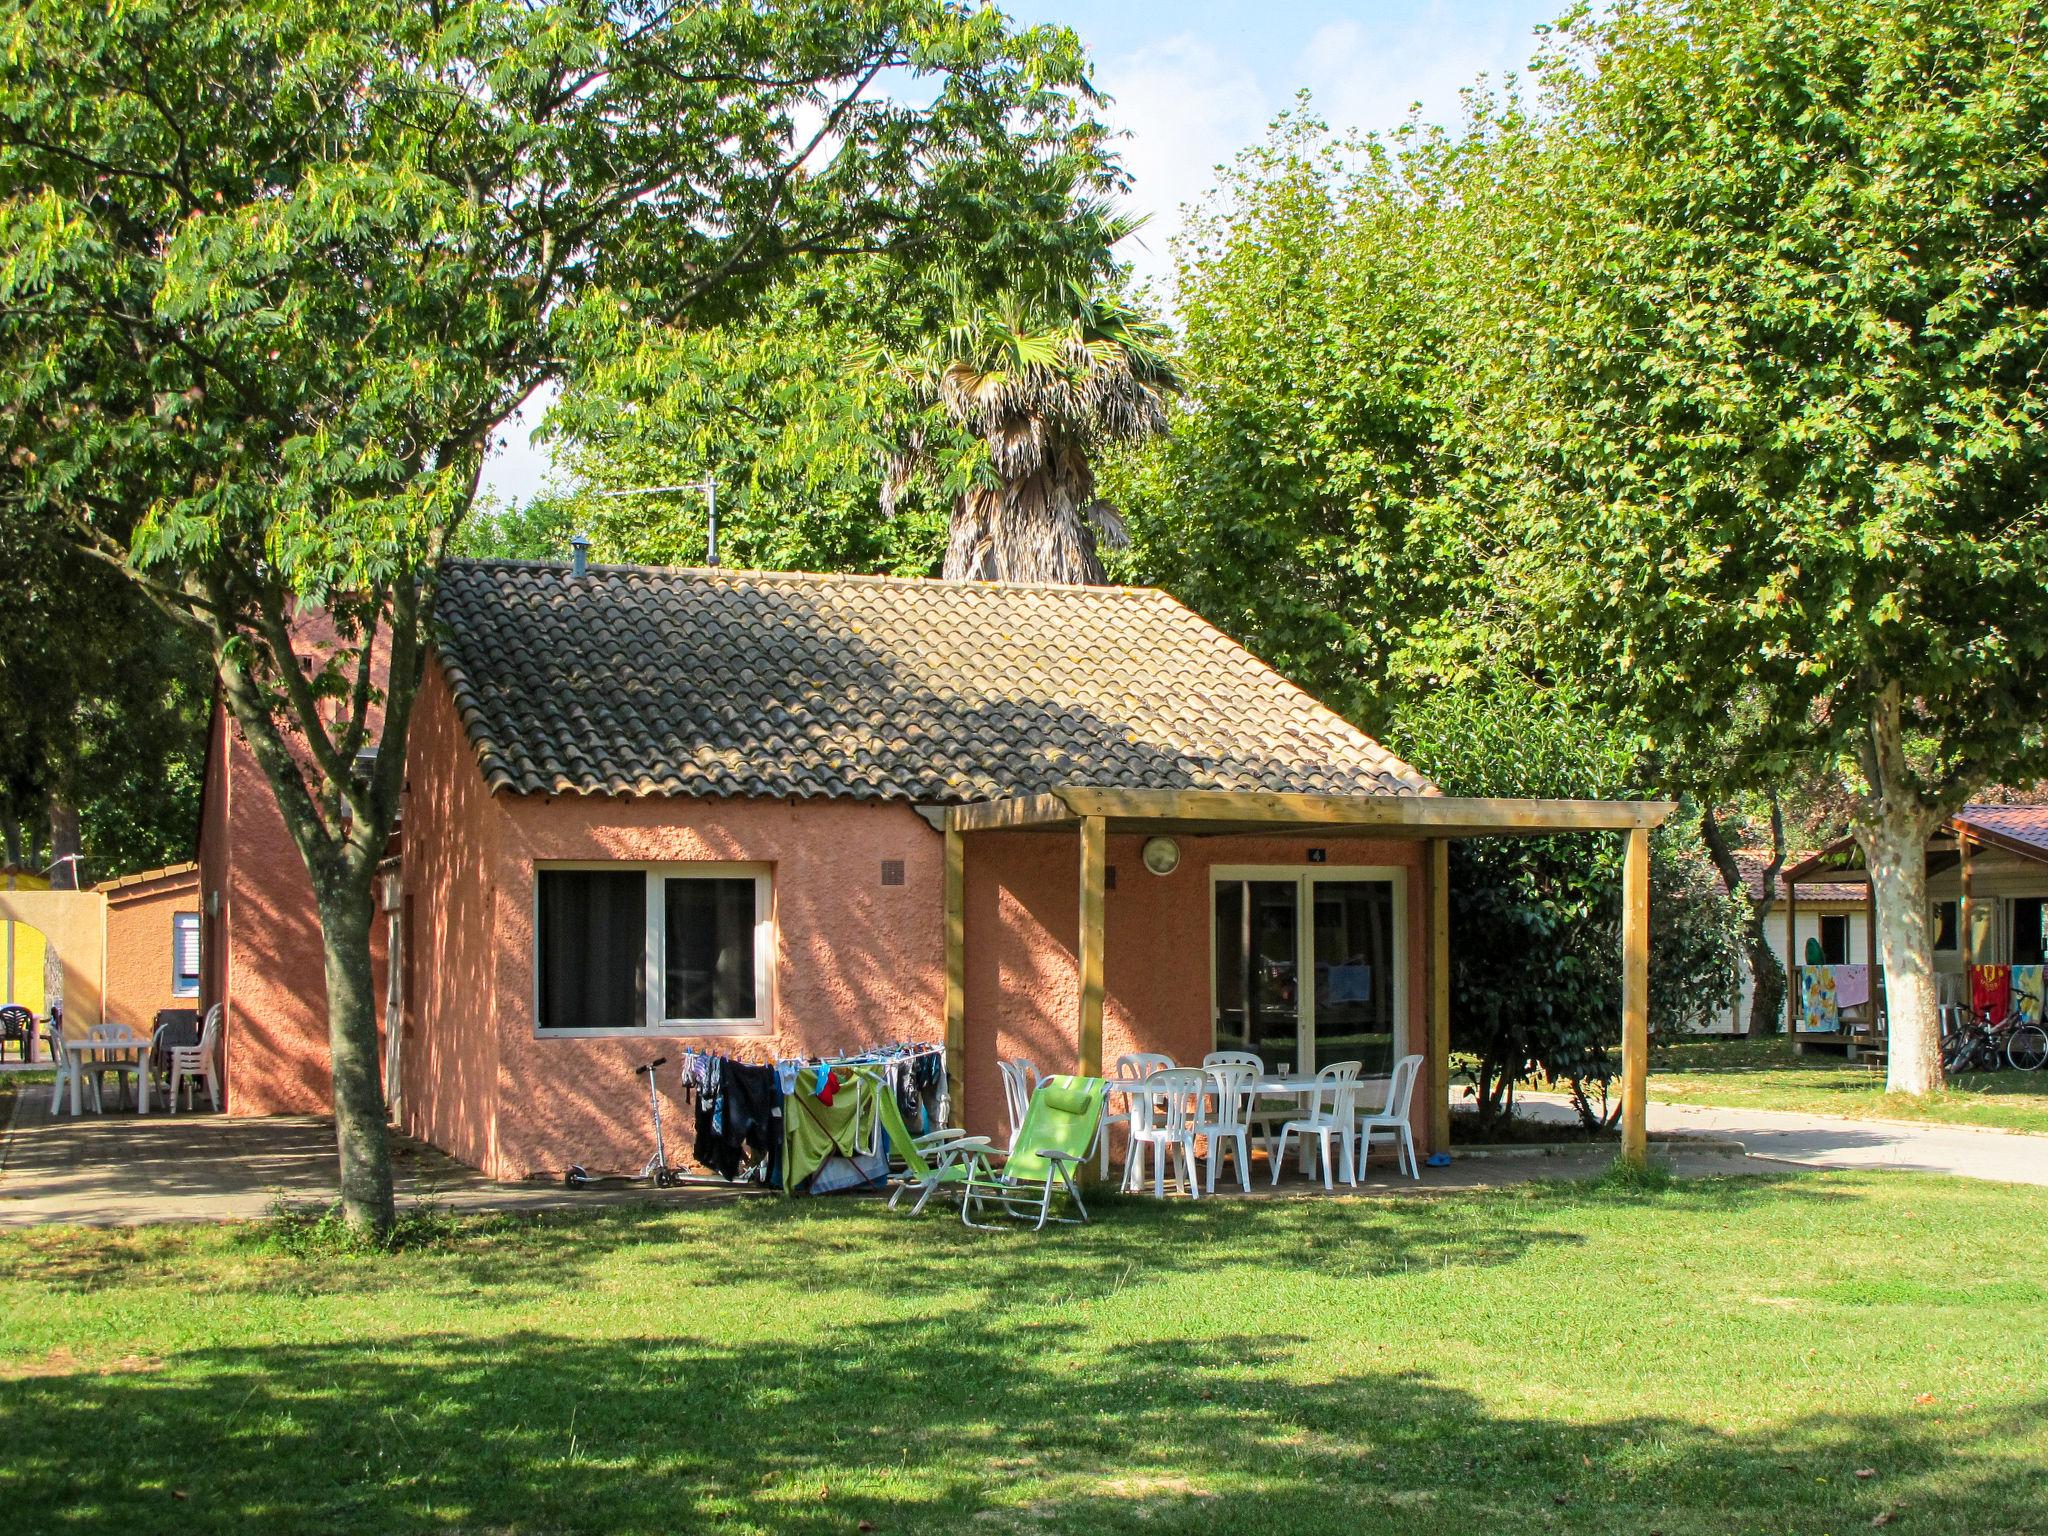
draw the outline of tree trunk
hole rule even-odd
[[[50,873],[51,889],[75,890],[81,887],[78,856],[80,852],[80,829],[77,809],[65,796],[55,795],[50,799],[49,814],[52,865]]]
[[[1893,1092],[1920,1094],[1938,1091],[1943,1085],[1931,940],[1926,909],[1925,852],[1928,829],[1917,812],[1900,809],[1886,814],[1858,839],[1863,841],[1877,907],[1879,947],[1889,1031],[1887,1088]]]
[[[1855,819],[1855,835],[1864,855],[1877,908],[1879,952],[1888,1025],[1888,1091],[1913,1094],[1937,1092],[1943,1085],[1936,993],[1926,895],[1926,842],[1945,814],[1922,799],[1907,768],[1897,685],[1885,689],[1873,711],[1864,763],[1869,795]],[[1873,1008],[1877,997],[1877,978],[1873,976]]]
[[[348,880],[323,890],[316,881],[323,938],[340,1194],[344,1217],[350,1228],[382,1237],[392,1230],[395,1214],[385,1108],[376,1033],[377,1004],[369,941],[376,918],[373,881]]]
[[[1763,875],[1764,901],[1751,900],[1744,932],[1745,953],[1752,979],[1752,996],[1748,1018],[1740,1022],[1739,1037],[1775,1033],[1784,1002],[1785,976],[1768,931],[1770,902],[1775,898],[1786,857],[1782,807],[1774,794],[1771,798],[1772,855]],[[1742,875],[1733,850],[1712,806],[1701,810],[1701,835],[1710,857],[1731,895],[1743,889]]]
[[[947,580],[994,580],[1082,585],[1102,585],[1108,580],[1081,490],[1092,492],[1092,481],[1080,487],[1045,469],[998,488],[978,487],[965,493],[954,506],[943,574]]]

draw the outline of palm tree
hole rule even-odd
[[[1101,585],[1107,579],[1099,549],[1126,547],[1128,540],[1119,513],[1096,496],[1094,456],[1109,443],[1140,441],[1168,430],[1167,403],[1182,388],[1165,350],[1166,328],[1114,298],[1067,287],[1043,298],[1016,291],[958,307],[956,322],[912,370],[919,394],[979,445],[985,463],[952,508],[944,578]],[[923,457],[914,447],[891,468],[892,500]]]

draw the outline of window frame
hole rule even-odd
[[[773,865],[754,861],[539,860],[533,863],[529,904],[530,1034],[537,1040],[637,1038],[760,1037],[774,1034],[774,942],[775,920]],[[540,1023],[540,873],[580,871],[618,873],[631,870],[641,872],[646,880],[642,964],[645,1015],[641,1026],[620,1028],[546,1029]],[[755,893],[753,932],[755,979],[755,1014],[750,1020],[665,1018],[666,881],[690,879],[752,879]]]
[[[1391,887],[1393,929],[1391,951],[1395,961],[1391,983],[1395,1063],[1415,1050],[1416,1027],[1409,1010],[1408,887],[1416,871],[1409,865],[1232,864],[1211,866],[1208,872],[1204,940],[1208,953],[1209,1024],[1210,1049],[1218,1049],[1217,1024],[1221,993],[1216,974],[1215,904],[1219,885],[1246,882],[1296,883],[1296,966],[1297,984],[1295,1070],[1312,1073],[1315,1056],[1314,939],[1313,904],[1316,883],[1381,883]],[[1304,992],[1298,979],[1311,978]]]
[[[180,998],[196,998],[200,996],[204,983],[204,941],[200,912],[177,911],[172,914],[172,960],[171,995]],[[188,984],[180,967],[180,953],[183,946],[182,936],[189,928],[196,966]]]
[[[1849,958],[1854,952],[1854,927],[1851,913],[1822,913],[1818,915],[1816,933],[1820,940],[1824,958],[1822,963],[1830,966],[1845,965],[1855,963]],[[1843,958],[1839,960],[1827,958],[1830,924],[1838,924],[1841,941],[1839,949]]]
[[[1934,899],[1931,903],[1932,952],[1939,954],[1955,954],[1961,950],[1961,915],[1959,898]],[[1942,944],[1941,939],[1945,916],[1947,920],[1950,943]]]

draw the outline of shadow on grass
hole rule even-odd
[[[781,1533],[1166,1530],[1210,1533],[1457,1530],[1844,1530],[1903,1506],[1914,1530],[2021,1531],[2048,1495],[2038,1455],[2014,1455],[2015,1425],[1919,1413],[1818,1415],[1748,1434],[1657,1416],[1589,1421],[1498,1412],[1418,1369],[1298,1357],[1293,1339],[1252,1331],[1093,1355],[1072,1352],[1058,1326],[1017,1329],[997,1309],[957,1305],[912,1322],[845,1327],[822,1348],[739,1348],[686,1334],[582,1342],[524,1331],[486,1338],[417,1334],[359,1347],[212,1348],[181,1357],[177,1374],[59,1375],[0,1385],[18,1435],[0,1479],[8,1528],[29,1531],[716,1531]],[[565,1290],[563,1308],[603,1305]]]
[[[1169,1201],[1101,1191],[1089,1195],[1093,1224],[1047,1231],[972,1232],[937,1207],[918,1218],[887,1211],[879,1199],[858,1196],[817,1199],[749,1198],[690,1207],[661,1202],[434,1219],[428,1226],[442,1235],[429,1241],[433,1292],[458,1297],[485,1290],[507,1305],[571,1296],[623,1251],[655,1248],[700,1284],[858,1290],[869,1285],[879,1258],[893,1291],[944,1297],[957,1293],[989,1255],[1013,1251],[1015,1269],[1043,1293],[1098,1295],[1137,1276],[1203,1272],[1223,1263],[1251,1262],[1288,1273],[1362,1280],[1414,1271],[1512,1263],[1532,1248],[1581,1245],[1586,1238],[1553,1220],[1568,1210],[1641,1204],[1665,1213],[1705,1212],[1738,1221],[1760,1201],[1836,1202],[1856,1197],[1791,1173],[1687,1180],[1636,1188],[1614,1181],[1543,1180],[1489,1190],[1449,1190],[1427,1197]],[[70,1229],[31,1230],[0,1250],[0,1292],[16,1281],[75,1296],[175,1275],[185,1260],[176,1228],[138,1228],[82,1234]],[[260,1296],[417,1291],[422,1274],[375,1254],[295,1253],[289,1226],[273,1221],[231,1229],[227,1258],[206,1281],[210,1290]]]

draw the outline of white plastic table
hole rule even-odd
[[[149,1074],[146,1056],[150,1046],[149,1040],[131,1033],[127,1036],[94,1040],[66,1040],[65,1045],[70,1112],[75,1117],[82,1113],[81,1081],[84,1074],[93,1063],[123,1061],[133,1056],[138,1062],[138,1113],[147,1114],[149,1109]]]
[[[1260,1077],[1251,1084],[1251,1099],[1253,1103],[1261,1096],[1279,1097],[1292,1096],[1299,1100],[1307,1100],[1318,1087],[1317,1073],[1269,1073]],[[1313,1173],[1315,1166],[1314,1143],[1305,1136],[1298,1139],[1299,1167],[1305,1175]],[[1361,1093],[1371,1087],[1378,1087],[1382,1103],[1390,1079],[1386,1077],[1361,1077],[1355,1080]]]

